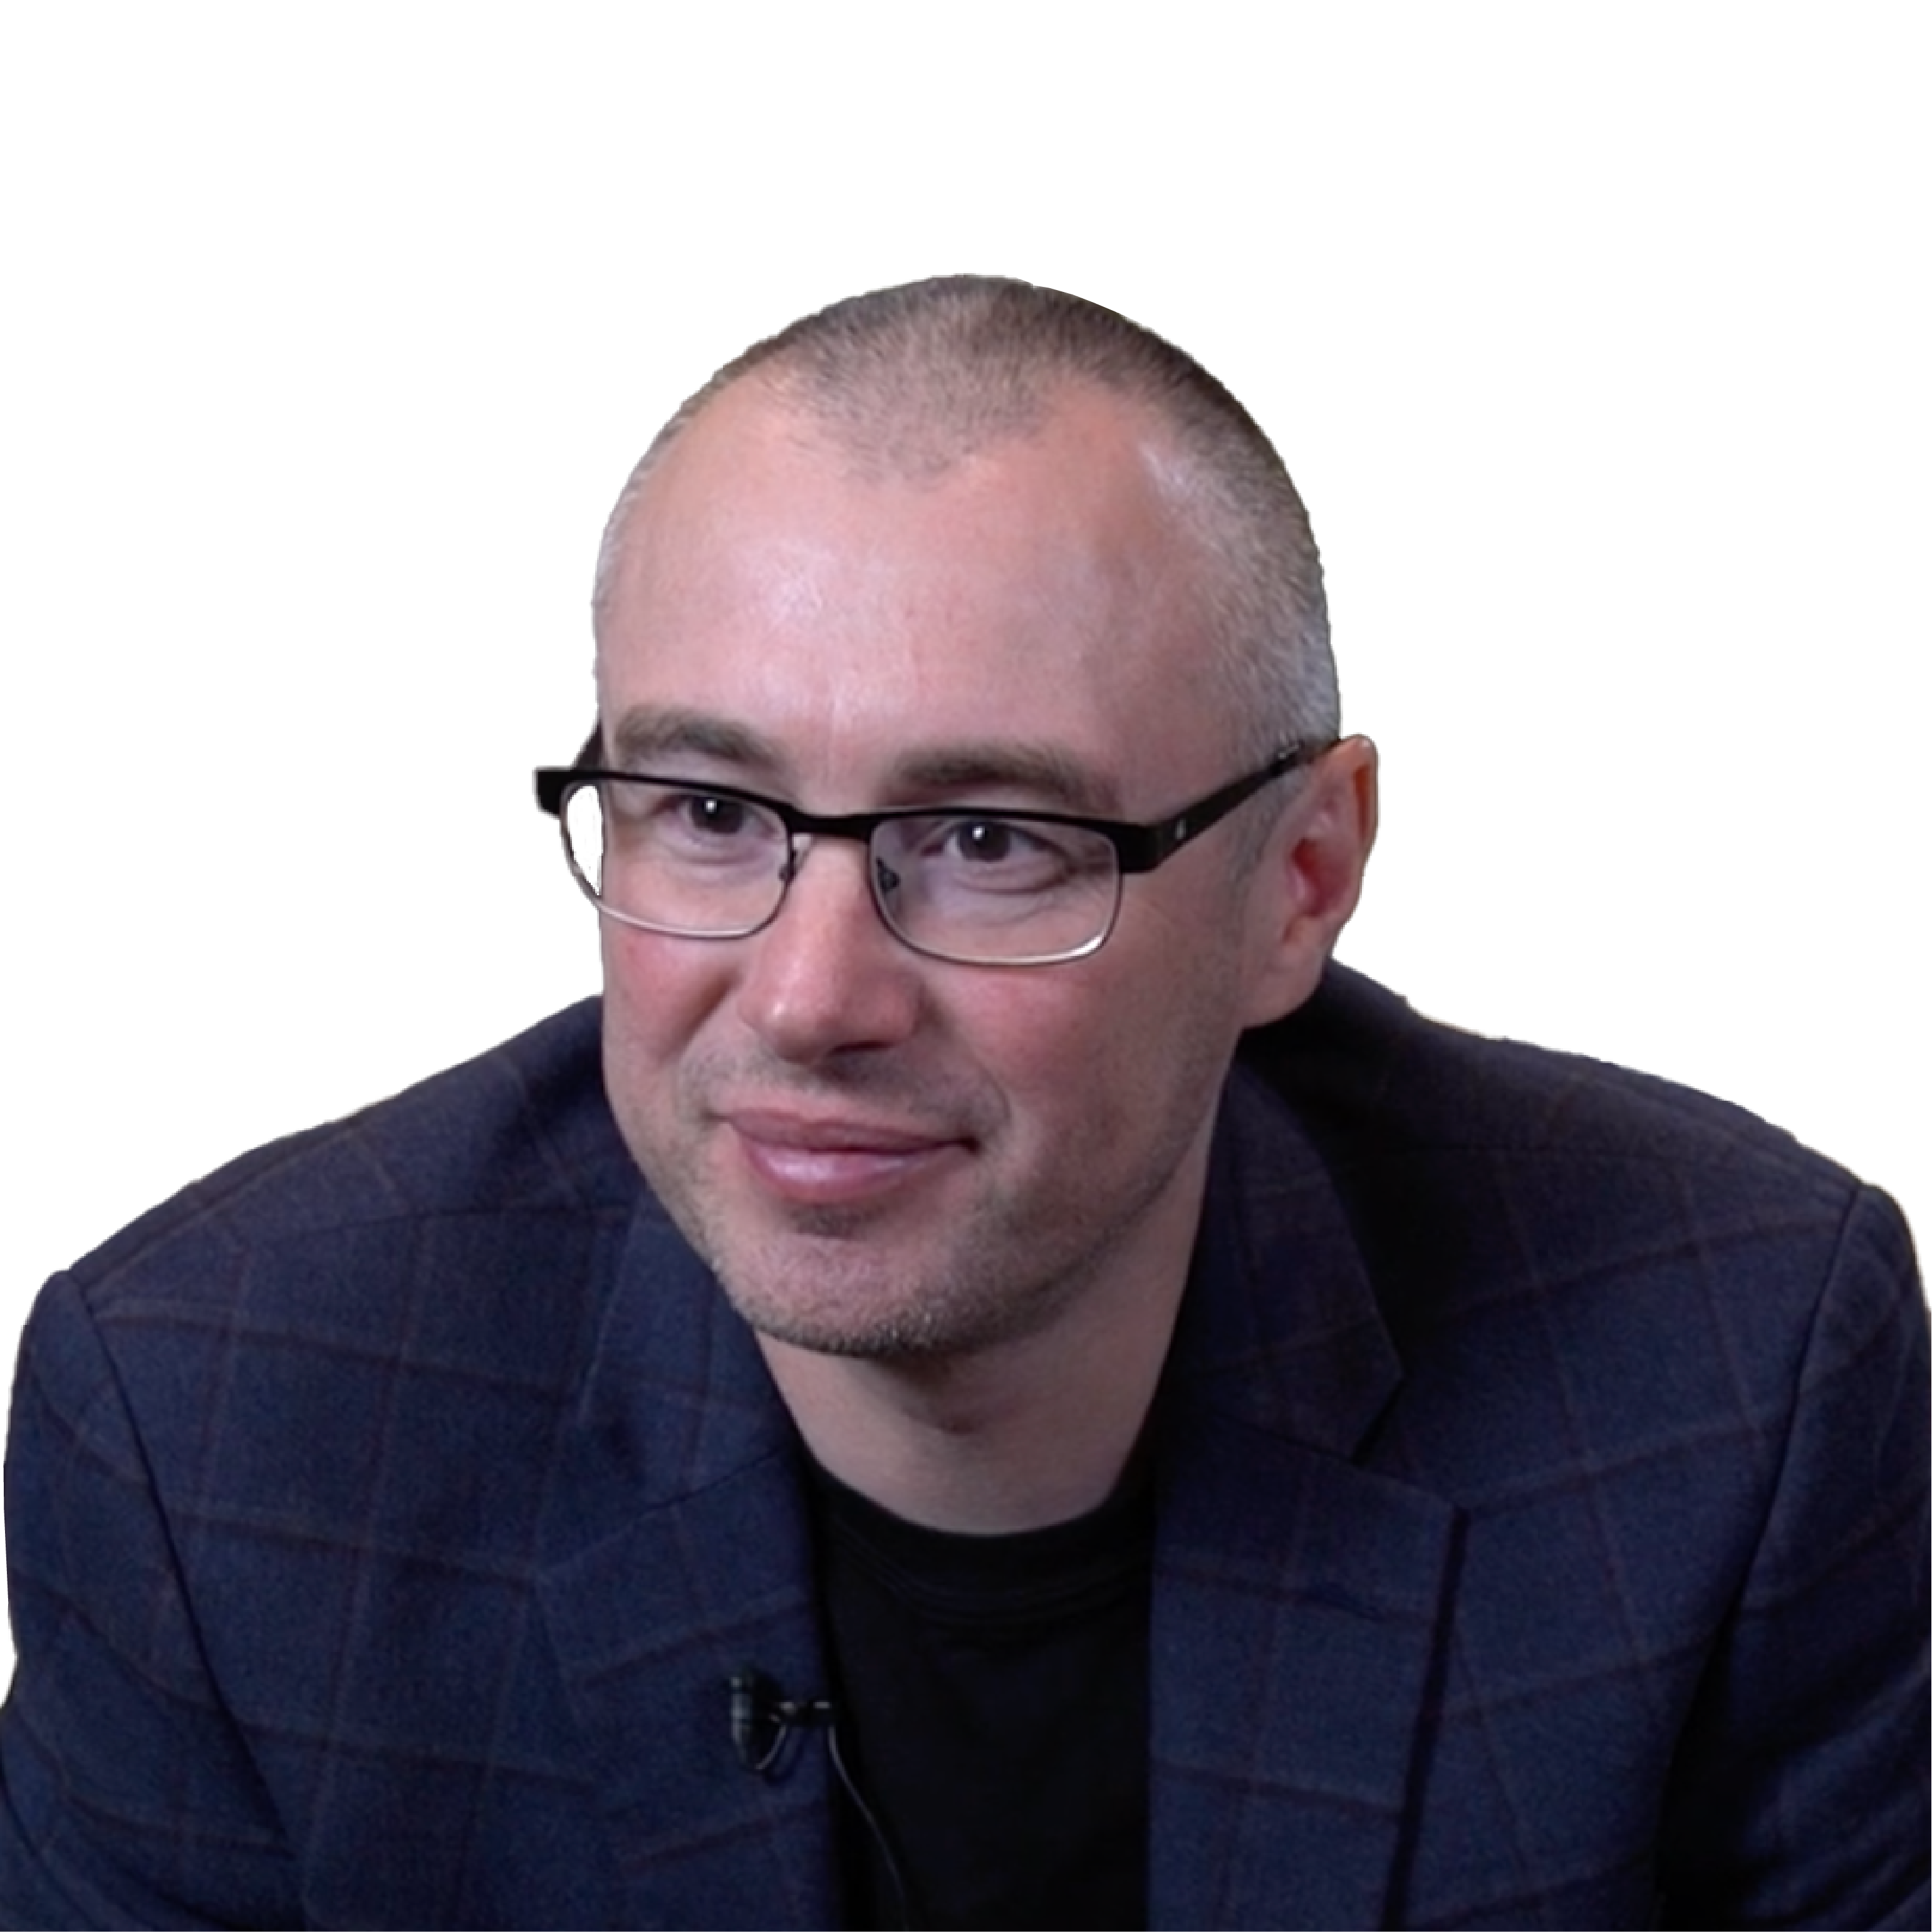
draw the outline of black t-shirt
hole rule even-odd
[[[927,1529],[896,1518],[819,1471],[815,1493],[821,1582],[838,1685],[836,1744],[854,1790],[842,1796],[841,1833],[850,1924],[862,1928],[1131,1928],[1146,1923],[1148,1584],[1153,1515],[1145,1483],[1131,1481],[1098,1510],[1069,1523],[1008,1536],[961,1535]]]

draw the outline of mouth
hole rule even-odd
[[[934,1173],[968,1150],[963,1138],[892,1124],[754,1109],[726,1114],[722,1118],[737,1155],[760,1189],[783,1202],[801,1207],[854,1206],[881,1200]]]

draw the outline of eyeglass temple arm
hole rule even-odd
[[[1282,746],[1267,765],[1187,807],[1166,820],[1143,827],[1121,827],[1112,836],[1122,872],[1132,874],[1154,870],[1273,781],[1308,761],[1326,747],[1304,744]]]
[[[539,768],[534,775],[536,801],[541,810],[554,817],[560,814],[563,794],[572,777],[581,770],[594,767],[598,762],[598,756],[601,746],[601,724],[595,723],[569,766]]]

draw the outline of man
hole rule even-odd
[[[867,296],[803,322],[726,368],[659,436],[612,517],[597,584],[598,728],[576,766],[538,776],[603,932],[605,996],[364,1115],[245,1158],[129,1230],[45,1292],[25,1343],[8,1476],[18,1673],[1,1736],[0,1893],[28,1922],[1029,1925],[1923,1924],[1924,1320],[1903,1224],[1886,1201],[1737,1110],[1632,1074],[1449,1032],[1329,962],[1374,835],[1374,754],[1340,733],[1313,540],[1279,460],[1211,377],[1118,316],[1024,284],[962,278]]]

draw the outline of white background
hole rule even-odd
[[[1345,954],[1440,1016],[1660,1070],[1742,1100],[1891,1187],[1927,1226],[1928,406],[1924,9],[1906,5],[1192,5],[379,6],[18,6],[0,36],[0,544],[6,1073],[0,1348],[44,1276],[184,1181],[247,1145],[389,1091],[593,987],[593,927],[529,797],[528,768],[571,755],[591,714],[586,592],[598,527],[631,459],[681,395],[746,340],[838,294],[959,268],[1016,273],[1094,296],[1173,336],[1224,378],[1276,436],[1310,502],[1328,562],[1347,718],[1385,754],[1385,833]]]

